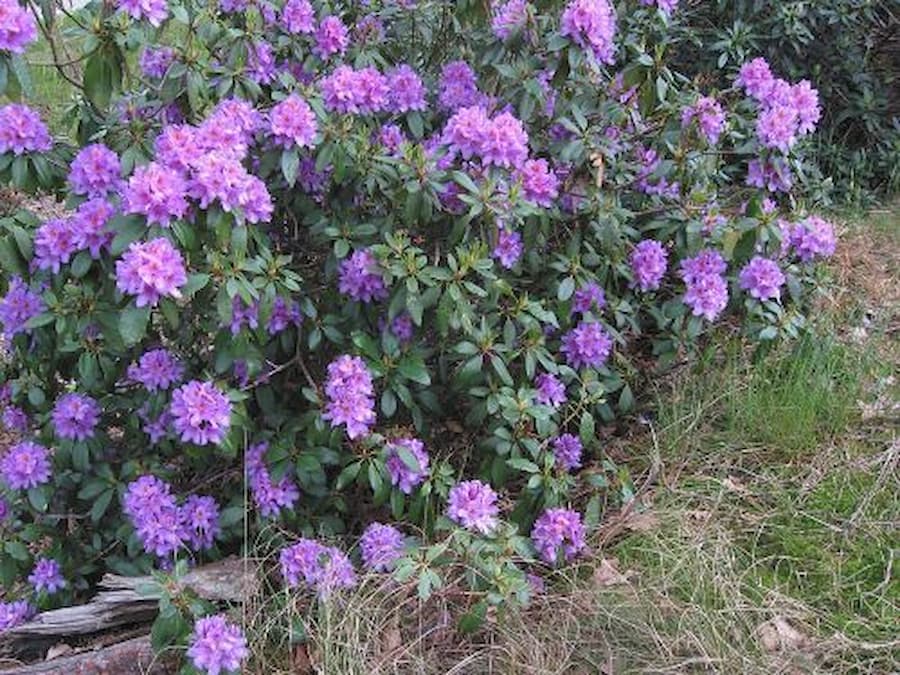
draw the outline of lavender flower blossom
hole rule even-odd
[[[559,436],[552,441],[553,452],[556,462],[556,466],[567,472],[581,467],[581,456],[583,448],[580,439],[572,434],[567,433]]]
[[[490,486],[478,480],[469,480],[457,484],[449,491],[447,514],[449,518],[458,524],[466,528],[485,535],[489,534],[497,527],[499,510],[497,504],[498,496]]]
[[[332,427],[346,425],[348,437],[352,440],[367,434],[375,421],[374,402],[374,393],[371,375],[362,358],[346,355],[342,355],[327,365],[328,377],[325,387],[327,401],[323,419],[331,422]]]
[[[378,572],[386,572],[391,570],[399,558],[403,556],[404,550],[404,536],[396,527],[380,523],[371,523],[365,530],[360,541],[360,548],[364,566],[370,570]]]
[[[550,565],[558,563],[561,555],[567,561],[572,559],[585,548],[585,529],[580,514],[574,511],[562,508],[549,508],[535,522],[532,532],[532,540],[541,558]]]
[[[40,558],[36,563],[31,573],[28,577],[28,581],[37,593],[45,592],[49,595],[54,593],[66,587],[67,583],[62,575],[62,571],[58,562],[54,560],[45,558]]]
[[[51,475],[51,466],[49,452],[46,447],[30,441],[22,441],[10,447],[0,459],[0,474],[10,489],[30,489],[49,482]]]
[[[170,411],[174,418],[173,423],[183,442],[190,442],[197,445],[220,444],[224,440],[230,426],[231,404],[227,396],[223,393],[211,382],[202,382],[194,380],[183,385],[173,392]]]
[[[221,614],[200,619],[195,623],[194,630],[190,638],[190,645],[186,653],[194,666],[200,671],[209,675],[218,675],[222,673],[239,671],[242,663],[249,655],[246,640],[240,628],[228,622],[225,616]]]
[[[401,438],[393,441],[386,446],[386,466],[392,485],[397,486],[404,494],[411,494],[414,489],[425,481],[429,474],[429,457],[421,440],[410,438]]]
[[[93,437],[95,428],[99,420],[101,409],[97,402],[91,397],[75,393],[62,395],[57,401],[51,415],[56,435],[60,438],[82,441]]]
[[[585,367],[599,368],[605,364],[612,350],[613,343],[611,338],[599,323],[583,321],[563,336],[561,350],[570,366],[577,369]]]

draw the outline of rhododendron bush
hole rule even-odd
[[[24,620],[32,610],[80,601],[105,569],[132,574],[214,560],[254,543],[279,555],[272,571],[291,592],[330,602],[368,570],[417,581],[423,598],[441,586],[443,566],[466,561],[469,585],[489,603],[528,599],[542,570],[578,558],[607,498],[629,498],[628,473],[605,456],[599,428],[630,412],[644,382],[715,336],[718,325],[742,323],[749,338],[764,344],[801,332],[818,261],[834,252],[834,230],[804,202],[805,147],[822,112],[809,82],[787,82],[760,57],[732,69],[729,89],[711,90],[668,69],[665,35],[678,17],[678,2],[574,0],[563,6],[514,0],[496,4],[400,1],[351,3],[129,0],[90,4],[72,15],[86,57],[73,137],[54,136],[29,103],[21,53],[52,14],[0,0],[0,87],[18,100],[0,106],[0,176],[21,190],[51,190],[65,200],[65,215],[45,219],[23,210],[2,221],[0,319],[8,351],[2,392],[3,422],[17,437],[0,461],[3,496],[2,628]],[[232,669],[248,651],[235,627],[216,616],[159,638],[194,643],[187,653],[200,670]]]

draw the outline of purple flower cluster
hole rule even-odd
[[[272,308],[268,321],[267,328],[268,333],[272,335],[278,334],[291,325],[299,326],[302,321],[302,316],[299,303],[287,300],[281,296],[276,296]]]
[[[341,65],[321,81],[321,89],[325,106],[336,113],[369,114],[381,112],[388,109],[390,105],[390,97],[389,80],[375,68],[371,66],[356,70],[346,65]]]
[[[324,61],[331,56],[336,54],[340,55],[345,52],[349,43],[348,29],[339,17],[331,15],[323,18],[314,34],[315,44],[312,50],[314,54]]]
[[[47,221],[40,226],[35,233],[34,242],[34,249],[35,261],[39,269],[49,270],[54,274],[59,272],[62,265],[68,263],[78,248],[77,242],[78,238],[74,221],[70,218],[55,218]]]
[[[63,577],[61,568],[58,562],[52,559],[40,558],[36,563],[31,573],[28,577],[28,581],[37,593],[44,592],[48,594],[52,594],[66,587],[67,583]]]
[[[757,120],[757,135],[763,146],[787,153],[799,137],[810,133],[814,130],[821,116],[818,93],[806,79],[793,85],[773,75],[769,65],[764,58],[759,57],[743,64],[735,84],[744,88],[745,92],[760,104],[760,113]]]
[[[771,157],[766,159],[759,159],[751,160],[748,164],[748,175],[746,181],[747,185],[760,188],[764,188],[771,192],[789,192],[793,184],[793,176],[789,166],[781,157]]]
[[[28,489],[47,483],[51,476],[51,467],[49,450],[45,447],[30,441],[22,441],[10,447],[0,460],[0,474],[11,490]]]
[[[514,267],[524,251],[524,246],[521,235],[518,232],[504,228],[500,228],[497,233],[497,242],[492,252],[492,256],[500,262],[501,266],[508,270]]]
[[[438,99],[441,106],[446,109],[451,110],[479,105],[483,102],[484,96],[478,91],[476,74],[465,61],[454,61],[445,64],[442,68],[439,84],[439,90]]]
[[[218,505],[212,497],[192,495],[186,499],[183,506],[179,507],[169,485],[152,475],[145,475],[128,484],[123,500],[123,511],[129,517],[146,552],[164,559],[169,557],[185,544],[197,551],[212,547],[214,539],[220,532]]]
[[[386,468],[390,477],[392,485],[397,486],[404,494],[409,494],[429,476],[429,456],[425,449],[422,441],[414,438],[399,438],[386,445]]]
[[[726,118],[725,113],[718,101],[714,97],[705,96],[700,98],[694,105],[685,108],[682,113],[682,126],[688,126],[695,118],[702,135],[710,145],[715,145],[718,141],[726,126]]]
[[[26,325],[29,320],[43,312],[46,308],[40,295],[34,292],[18,277],[11,277],[6,295],[0,301],[0,322],[3,326],[3,332],[10,337],[22,332],[28,332]]]
[[[585,548],[585,530],[580,513],[564,508],[549,508],[535,522],[531,535],[532,541],[541,558],[547,563],[553,565],[558,563],[561,555],[567,561],[572,559]]]
[[[32,14],[15,0],[0,0],[0,51],[6,51],[14,53],[23,53],[27,45],[35,41],[37,37],[37,27]]]
[[[170,66],[174,63],[176,55],[172,48],[164,46],[158,47],[145,47],[141,54],[139,64],[141,70],[145,77],[150,78],[159,79],[163,78]]]
[[[583,448],[580,439],[572,434],[566,433],[555,438],[552,443],[556,466],[563,470],[568,471],[581,467],[581,456]]]
[[[724,260],[719,253],[710,249],[705,249],[695,256],[682,261],[680,267],[682,277],[686,285],[686,292],[684,298],[684,303],[691,307],[694,316],[702,316],[711,321],[715,320],[728,304],[728,287],[724,275],[727,267]]]
[[[744,266],[739,275],[739,283],[741,288],[749,292],[751,296],[763,302],[771,299],[780,300],[780,290],[786,280],[784,275],[775,261],[760,256],[756,256]]]
[[[248,305],[243,300],[238,294],[232,300],[232,306],[231,319],[229,327],[233,336],[237,336],[245,325],[250,330],[256,330],[258,326],[259,303],[255,301]]]
[[[186,653],[195,668],[208,675],[219,675],[226,672],[236,672],[240,670],[241,664],[249,655],[246,640],[239,626],[229,623],[223,614],[201,618],[195,624],[188,649]]]
[[[68,180],[71,191],[75,194],[84,195],[91,197],[104,197],[107,193],[117,191],[120,187],[121,177],[121,167],[118,155],[104,145],[99,143],[89,145],[80,150],[70,165]]]
[[[539,206],[550,209],[554,200],[558,197],[559,179],[555,172],[550,169],[548,162],[544,159],[529,159],[523,162],[518,172],[521,180],[525,198]]]
[[[488,485],[478,480],[469,480],[457,484],[449,491],[447,514],[450,519],[463,527],[482,534],[489,534],[497,527],[499,511],[497,504],[498,497],[495,491]]]
[[[187,276],[182,255],[166,238],[158,238],[145,243],[135,241],[116,264],[116,277],[117,287],[121,292],[136,296],[136,306],[141,307],[149,305],[156,306],[162,297],[181,298],[179,289],[187,283]]]
[[[24,104],[9,104],[0,107],[0,155],[11,153],[18,155],[34,152],[48,152],[52,146],[52,141],[47,128],[41,119],[39,114]]]
[[[281,23],[288,32],[294,34],[312,34],[315,30],[315,12],[309,0],[288,0],[283,7],[281,18]]]
[[[341,263],[339,274],[339,289],[342,294],[347,295],[357,302],[369,303],[375,300],[381,300],[387,297],[388,293],[381,274],[378,262],[370,249],[357,250]]]
[[[101,252],[109,247],[113,240],[114,234],[109,228],[109,222],[114,216],[116,212],[114,207],[102,197],[97,197],[82,203],[71,220],[71,225],[74,232],[74,243],[77,250],[88,250],[93,259],[99,259]]]
[[[667,251],[658,240],[648,239],[638,243],[632,252],[630,259],[630,264],[635,285],[642,291],[658,290],[667,269],[668,259]]]
[[[376,522],[369,525],[365,530],[360,540],[360,550],[364,566],[370,570],[378,572],[386,572],[391,570],[399,558],[403,556],[405,546],[403,534],[396,528],[392,526]]]
[[[637,176],[636,185],[637,189],[646,194],[672,199],[678,198],[680,191],[680,185],[677,181],[670,183],[667,177],[654,175],[661,163],[658,153],[653,149],[638,145],[635,149],[637,158],[641,165]]]
[[[0,634],[24,623],[32,617],[36,610],[25,600],[9,602],[0,602]]]
[[[166,0],[116,0],[116,6],[136,20],[146,19],[153,27],[158,27],[165,21],[168,16],[168,8]]]
[[[91,397],[75,393],[70,393],[62,396],[57,400],[51,415],[56,435],[60,438],[82,441],[93,437],[95,429],[102,411],[98,403]]]
[[[26,433],[29,427],[29,419],[25,411],[18,407],[12,405],[8,405],[4,407],[0,420],[5,428],[10,431],[18,433]]]
[[[599,62],[611,65],[614,61],[615,46],[613,41],[616,33],[616,17],[614,8],[608,0],[571,0],[567,5],[561,17],[561,34],[572,39],[578,45],[589,50]]]
[[[679,0],[641,0],[641,4],[645,6],[656,6],[659,10],[668,15],[671,15],[677,8]]]
[[[401,64],[387,73],[389,93],[389,108],[392,113],[404,113],[415,110],[421,111],[426,109],[427,105],[425,98],[426,92],[420,76],[407,64]]]
[[[508,168],[521,168],[528,157],[528,136],[523,123],[509,112],[502,112],[490,119],[482,106],[472,106],[459,109],[450,117],[444,131],[444,141],[455,151],[459,152],[466,160],[474,155],[479,157],[485,164]],[[549,185],[549,178],[544,177],[548,184],[544,190],[552,192]],[[534,167],[539,171],[546,170],[546,165]]]
[[[505,2],[493,3],[491,27],[494,35],[500,39],[505,40],[518,30],[524,26],[528,19],[529,5],[526,0],[506,0]]]
[[[563,336],[561,350],[570,366],[577,369],[586,367],[598,368],[604,365],[611,353],[613,344],[612,339],[598,322],[581,321],[578,325]]]
[[[144,166],[138,167],[129,180],[123,195],[123,205],[126,212],[145,215],[149,224],[157,224],[163,227],[168,227],[173,219],[183,219],[188,211],[188,186],[182,174],[173,168],[157,162],[152,162]]]
[[[325,393],[328,400],[322,418],[330,422],[333,428],[342,424],[346,425],[348,438],[355,439],[368,433],[376,418],[374,410],[374,393],[371,374],[361,358],[348,355],[341,355],[330,363],[327,368],[328,378],[325,387]]]
[[[191,177],[188,186],[190,196],[198,200],[199,206],[205,210],[213,201],[218,200],[223,210],[230,213],[240,210],[247,221],[251,223],[268,222],[274,209],[269,192],[262,180],[248,172],[237,159],[219,151],[213,151],[201,156],[193,162]]]
[[[791,250],[804,262],[809,262],[816,258],[827,258],[834,254],[836,247],[836,238],[833,226],[823,219],[817,216],[811,216],[795,224],[786,223],[782,225],[782,244],[783,252],[786,253]]]
[[[224,440],[230,426],[231,404],[227,396],[212,383],[193,380],[174,390],[170,410],[173,417],[173,425],[183,441],[198,445],[219,444]]]
[[[310,587],[315,588],[320,598],[326,599],[336,590],[343,588],[352,588],[356,583],[356,574],[348,557],[339,548],[326,546],[315,540],[302,538],[292,545],[281,550],[280,557],[281,573],[288,587],[296,587],[303,583]]]
[[[165,390],[182,379],[184,372],[184,367],[178,358],[165,349],[155,349],[144,353],[136,363],[128,367],[127,374],[129,380],[141,384],[149,391]]]
[[[592,311],[596,308],[598,312],[606,306],[605,294],[602,288],[594,282],[590,282],[580,287],[573,295],[571,312],[585,314]]]
[[[297,94],[292,94],[274,106],[270,112],[270,129],[275,143],[285,148],[298,147],[313,147],[318,129],[316,118],[309,104]]]
[[[557,408],[566,401],[566,390],[565,385],[554,375],[547,372],[537,376],[535,380],[535,385],[537,392],[536,399],[537,403]]]
[[[268,449],[268,443],[262,442],[247,448],[245,458],[247,475],[250,488],[254,501],[262,516],[267,517],[277,517],[283,509],[292,509],[299,496],[299,489],[288,475],[282,476],[277,482],[273,481],[265,462],[265,454]]]

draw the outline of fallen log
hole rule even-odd
[[[99,649],[81,652],[29,665],[15,667],[11,669],[0,668],[3,675],[36,675],[56,673],[64,673],[68,675],[164,675],[174,672],[176,666],[172,662],[172,658],[154,655],[148,635],[127,640]]]

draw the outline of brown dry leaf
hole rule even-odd
[[[66,655],[73,651],[72,647],[65,643],[57,643],[49,648],[45,657],[45,661],[49,661],[56,658]]]
[[[617,569],[618,563],[617,557],[611,558],[603,558],[598,567],[594,570],[593,577],[594,582],[599,586],[604,587],[626,584],[628,583],[628,573],[623,574]]]
[[[294,647],[292,654],[292,672],[301,675],[311,674],[315,672],[307,648],[305,644],[299,644]]]
[[[399,618],[394,614],[390,623],[383,632],[381,638],[381,649],[382,653],[388,655],[393,653],[402,647],[403,641],[399,625]]]
[[[446,428],[453,433],[458,434],[464,434],[465,430],[463,426],[456,421],[452,420],[445,421]]]
[[[630,530],[636,532],[647,532],[655,530],[659,527],[659,520],[655,512],[648,510],[640,512],[633,512],[629,514],[625,523],[625,527]]]
[[[809,643],[809,638],[795,628],[784,617],[776,617],[764,623],[758,629],[759,637],[764,650],[771,652],[780,652],[786,650],[800,650]]]

